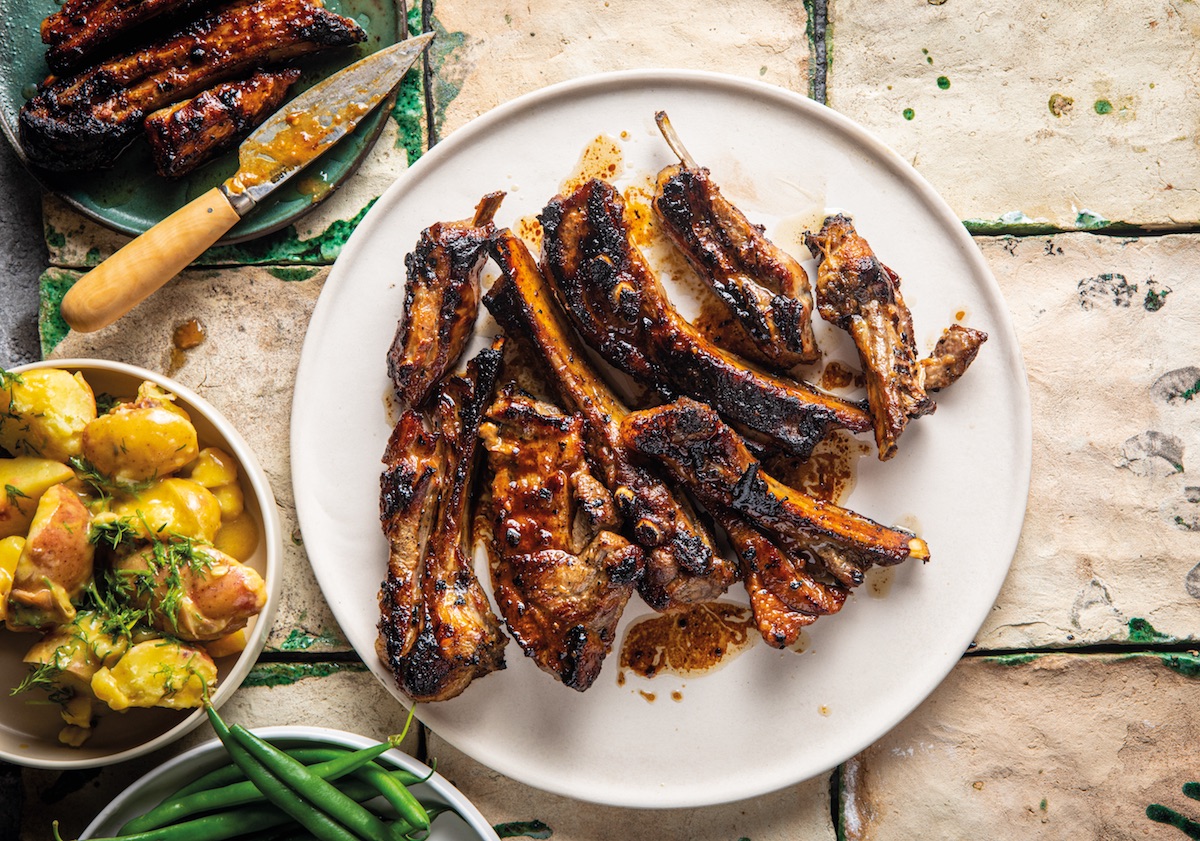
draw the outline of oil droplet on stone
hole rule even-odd
[[[575,170],[562,184],[561,193],[567,194],[594,178],[611,181],[622,173],[624,166],[622,151],[618,139],[602,134],[595,137],[584,149]]]
[[[864,580],[870,597],[880,599],[885,598],[890,592],[894,583],[896,566],[876,566],[868,570],[864,575]]]
[[[827,718],[830,714],[830,708],[826,705],[821,705],[818,709],[819,714]]]
[[[173,345],[180,350],[190,350],[202,344],[206,338],[206,331],[197,319],[193,318],[176,326],[173,335]]]
[[[754,626],[752,614],[748,606],[722,602],[715,602],[690,606],[673,614],[649,616],[631,625],[626,632],[620,651],[620,668],[649,679],[663,672],[686,676],[709,671],[731,659],[753,644],[757,634],[750,633]]]

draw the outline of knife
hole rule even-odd
[[[60,308],[65,322],[77,332],[92,332],[113,323],[184,269],[272,192],[352,131],[398,84],[433,38],[433,32],[403,41],[361,59],[292,99],[247,137],[239,148],[239,169],[233,176],[160,221],[79,279],[64,297]]]

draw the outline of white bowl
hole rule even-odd
[[[133,709],[123,713],[106,712],[84,747],[72,748],[60,743],[57,736],[63,725],[57,705],[28,702],[43,700],[36,691],[14,697],[8,693],[28,671],[20,659],[37,638],[32,634],[11,632],[0,627],[0,759],[22,765],[60,770],[104,766],[150,753],[180,738],[206,720],[203,710]],[[141,382],[149,380],[177,396],[179,405],[189,413],[202,445],[220,446],[239,462],[247,509],[257,519],[261,529],[258,547],[246,563],[262,575],[267,586],[267,600],[263,611],[246,626],[247,645],[239,655],[218,659],[218,687],[212,698],[218,708],[244,680],[264,646],[278,602],[283,578],[281,569],[283,546],[277,508],[267,477],[244,439],[217,410],[191,390],[162,375],[124,363],[91,359],[61,359],[14,367],[14,373],[42,368],[57,368],[82,373],[97,394],[104,392],[123,397],[134,395]]]
[[[227,752],[218,740],[214,739],[181,754],[139,779],[116,798],[92,821],[81,835],[80,839],[114,836],[126,822],[148,811],[172,793],[202,775],[230,762]],[[499,836],[475,806],[462,795],[449,781],[409,755],[393,748],[376,760],[387,766],[404,769],[423,777],[430,775],[427,781],[410,788],[422,802],[441,802],[454,810],[443,814],[432,823],[428,841],[498,841]],[[282,748],[332,746],[356,749],[376,744],[375,740],[351,733],[325,728],[302,726],[276,726],[254,729],[255,734]]]

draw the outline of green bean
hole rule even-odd
[[[369,782],[376,787],[378,791],[392,806],[400,817],[413,827],[423,829],[429,828],[430,817],[422,805],[407,787],[393,776],[378,767],[365,766],[355,771],[355,776]]]
[[[231,762],[205,774],[184,786],[172,794],[171,798],[183,797],[201,791],[222,787],[245,780],[246,776],[237,765]],[[326,761],[348,753],[347,749],[318,747],[319,748],[301,748],[289,749],[289,753],[305,764],[311,764]]]
[[[255,783],[269,801],[290,815],[299,823],[323,841],[353,841],[355,835],[329,815],[317,809],[303,799],[236,739],[211,704],[206,704],[206,711],[217,735],[235,763],[246,773],[247,778]],[[331,784],[321,780],[321,784],[332,788]],[[305,767],[292,760],[300,769]],[[354,808],[361,808],[357,803]]]
[[[247,780],[224,787],[172,798],[126,824],[121,830],[122,834],[147,830],[173,823],[189,815],[219,810],[262,800],[263,796],[253,782]],[[352,752],[348,752],[308,768],[311,772],[331,781],[357,770],[371,760],[394,747],[390,740]]]
[[[274,806],[264,805],[250,806],[196,818],[171,826],[128,835],[122,834],[109,839],[95,839],[95,841],[223,841],[249,833],[286,825],[294,820],[287,814]],[[60,839],[55,821],[54,828],[54,838]]]
[[[269,771],[273,778],[282,782],[295,792],[302,793],[305,799],[342,825],[348,827],[368,841],[385,841],[389,836],[387,828],[377,817],[284,752],[239,725],[233,725],[229,730],[231,740]]]

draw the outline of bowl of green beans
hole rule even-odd
[[[225,724],[213,710],[209,711],[217,738],[178,755],[132,784],[94,819],[78,838],[135,841],[223,841],[235,839],[327,839],[331,841],[498,841],[498,834],[473,804],[446,779],[421,762],[384,742],[339,730],[305,726],[275,726],[251,730]]]

